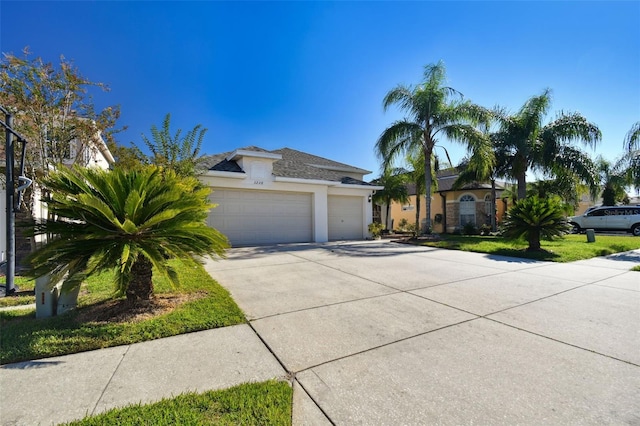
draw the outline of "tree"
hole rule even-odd
[[[420,197],[426,193],[424,172],[425,173],[424,157],[422,151],[414,155],[410,154],[407,156],[406,160],[411,169],[407,174],[408,180],[415,186],[416,204],[415,227],[416,236],[421,233],[420,220],[421,202]]]
[[[390,219],[390,206],[393,201],[404,203],[408,202],[408,193],[406,185],[406,177],[403,171],[394,170],[387,168],[376,182],[380,185],[385,187],[384,189],[376,192],[373,196],[373,201],[379,204],[386,204],[386,221],[385,225],[386,229],[389,229]]]
[[[171,135],[170,128],[170,113],[165,116],[161,130],[152,124],[151,130],[152,140],[148,139],[143,133],[142,137],[144,142],[153,155],[148,159],[151,163],[160,166],[164,168],[174,170],[179,176],[193,176],[199,159],[203,157],[199,155],[203,139],[207,129],[198,124],[183,137],[181,138],[182,129],[178,129],[174,135]]]
[[[570,174],[565,174],[554,177],[554,179],[540,180],[527,184],[527,197],[534,196],[543,199],[551,197],[558,197],[562,202],[562,207],[566,214],[573,214],[579,205],[580,197],[585,191],[585,186],[581,184],[575,176]],[[595,195],[592,192],[592,197]]]
[[[627,182],[629,185],[635,187],[636,191],[640,190],[640,120],[632,125],[630,130],[625,137],[624,146],[627,152],[620,161],[624,163],[626,172]]]
[[[629,184],[627,165],[627,160],[624,156],[618,159],[614,164],[600,156],[596,160],[602,192],[603,206],[613,206],[622,201],[628,198],[625,189],[626,185]]]
[[[45,176],[60,163],[66,160],[77,161],[82,158],[85,150],[99,149],[103,144],[96,144],[96,139],[101,137],[113,144],[114,126],[120,114],[119,107],[110,106],[97,113],[89,95],[91,87],[105,91],[109,88],[102,83],[93,82],[81,75],[73,63],[61,56],[58,66],[45,62],[39,57],[31,59],[29,49],[23,49],[24,57],[20,58],[11,54],[5,54],[0,61],[0,104],[9,110],[14,116],[14,127],[28,139],[26,165],[29,177]],[[77,150],[71,149],[71,141],[78,142]]]
[[[468,148],[472,154],[458,165],[460,172],[456,180],[453,185],[453,189],[461,189],[464,185],[472,183],[491,181],[491,209],[488,213],[490,216],[492,232],[497,232],[496,209],[496,197],[497,199],[496,182],[497,178],[501,174],[500,167],[494,148],[494,143],[492,140],[492,134],[485,133],[484,139],[478,140]]]
[[[637,150],[640,150],[640,120],[639,122],[634,123],[629,131],[625,137],[624,146],[627,151],[630,152]]]
[[[539,95],[530,98],[514,116],[499,112],[496,116],[500,123],[500,130],[495,134],[502,153],[498,153],[507,159],[510,173],[518,182],[518,199],[526,198],[526,174],[531,169],[553,176],[563,173],[572,173],[592,187],[596,186],[596,177],[593,163],[587,155],[570,144],[576,140],[594,148],[601,139],[601,133],[597,126],[589,122],[579,113],[561,113],[551,122],[543,126],[543,121],[551,106],[551,91],[547,89]]]
[[[125,146],[114,143],[109,144],[109,148],[114,158],[118,168],[128,169],[139,168],[148,163],[146,155],[136,146],[132,142],[129,146]]]
[[[400,85],[388,92],[383,101],[385,111],[392,105],[396,105],[409,116],[397,121],[383,131],[376,144],[376,153],[383,161],[386,168],[402,155],[421,152],[425,159],[425,199],[427,228],[431,230],[431,216],[432,164],[430,160],[439,137],[443,136],[455,141],[468,142],[482,136],[473,125],[488,119],[490,113],[485,109],[462,99],[462,94],[452,88],[444,86],[446,75],[444,63],[441,61],[436,64],[426,65],[424,72],[424,81],[416,87]]]
[[[536,195],[534,195],[523,199],[519,199],[508,211],[502,226],[503,235],[508,238],[518,239],[525,238],[528,243],[527,251],[542,251],[540,243],[541,239],[545,239],[550,240],[564,235],[569,232],[570,226],[566,220],[564,211],[560,199],[556,197],[540,198]]]
[[[228,244],[225,236],[205,223],[209,211],[213,206],[206,200],[210,189],[200,187],[195,177],[181,178],[170,170],[161,171],[157,166],[128,170],[117,168],[111,171],[88,168],[62,168],[52,173],[44,182],[51,194],[46,201],[55,218],[36,223],[35,234],[49,233],[55,235],[48,243],[30,255],[31,274],[36,277],[51,274],[52,282],[58,282],[65,277],[62,290],[67,291],[79,286],[84,279],[96,273],[111,269],[115,271],[118,295],[125,295],[132,304],[148,300],[153,291],[152,267],[175,283],[177,279],[175,273],[168,264],[169,259],[190,259],[195,255],[223,255]]]

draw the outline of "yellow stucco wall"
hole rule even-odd
[[[484,200],[486,195],[491,196],[491,190],[480,189],[482,190],[467,190],[446,192],[447,226],[449,232],[453,231],[455,227],[459,227],[459,201],[462,196],[466,194],[472,195],[476,201],[476,222],[478,227],[487,220],[484,214]],[[409,224],[415,223],[416,205],[416,196],[411,196],[408,204],[402,204],[393,202],[390,211],[390,215],[393,221],[393,229],[398,231],[398,225],[402,219],[406,219]],[[432,223],[435,232],[444,232],[443,223],[435,223],[435,216],[443,214],[443,201],[442,196],[438,193],[432,194],[431,209]],[[496,208],[498,223],[501,222],[505,212],[505,203],[500,199],[496,199]],[[426,214],[425,201],[422,197],[420,208],[420,219],[422,225]],[[384,217],[387,208],[384,205],[382,208]]]

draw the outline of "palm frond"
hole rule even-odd
[[[639,122],[634,123],[629,131],[625,136],[624,145],[625,149],[629,152],[636,150],[640,150],[640,120]]]

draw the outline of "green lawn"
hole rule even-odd
[[[155,294],[161,296],[191,297],[189,301],[185,302],[170,312],[142,320],[114,322],[91,319],[92,312],[106,312],[113,303],[113,279],[110,273],[93,277],[84,285],[80,295],[78,309],[67,314],[45,319],[35,319],[35,309],[0,312],[0,364],[43,358],[138,342],[191,332],[242,323],[246,321],[244,315],[225,289],[212,279],[200,264],[185,264],[175,262],[174,266],[179,272],[180,287],[175,289],[162,277],[154,276]]]
[[[553,241],[542,241],[541,245],[546,252],[526,252],[527,243],[523,241],[510,241],[498,236],[465,236],[442,234],[442,241],[420,241],[421,245],[444,248],[532,259],[557,262],[569,262],[617,253],[636,249],[640,249],[640,238],[626,235],[596,235],[596,242],[588,243],[585,235],[567,235],[561,239]]]
[[[268,382],[245,384],[219,391],[212,391],[199,394],[189,393],[155,403],[144,405],[135,405],[112,410],[71,423],[67,425],[81,426],[116,425],[122,426],[145,425],[256,425],[286,426],[291,424],[292,396],[292,388],[288,382],[268,381]]]
[[[21,276],[16,276],[14,279],[14,283],[18,288],[18,292],[15,296],[5,297],[0,297],[0,307],[16,306],[21,305],[26,305],[36,303],[32,293],[34,289],[35,281]],[[6,276],[0,276],[0,284],[5,285],[6,283]]]

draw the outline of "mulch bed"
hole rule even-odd
[[[206,292],[195,292],[195,293],[172,295],[156,295],[150,300],[144,303],[133,305],[125,299],[109,300],[78,309],[78,314],[75,320],[81,323],[90,322],[104,323],[105,322],[114,323],[137,322],[168,313],[185,303],[190,301],[199,299],[206,296]]]

